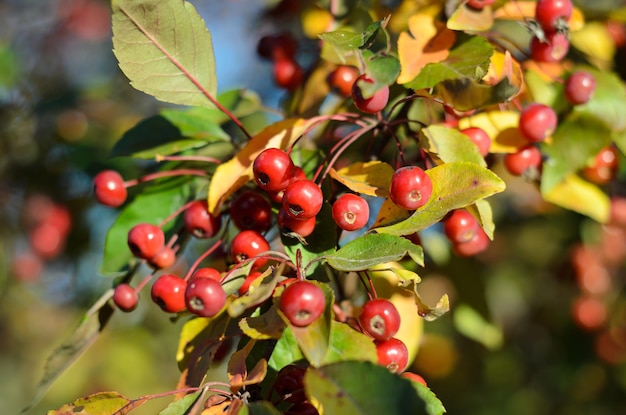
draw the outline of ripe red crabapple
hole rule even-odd
[[[372,336],[376,340],[387,340],[393,337],[399,331],[401,318],[399,313],[393,303],[386,299],[379,298],[367,301],[362,308],[358,318],[359,323],[365,332]]]
[[[567,79],[564,86],[564,95],[568,102],[574,105],[584,104],[589,101],[596,88],[596,81],[594,76],[588,72],[584,71],[575,71]]]
[[[328,83],[330,87],[338,91],[341,95],[346,96],[350,96],[352,92],[352,88],[355,81],[359,75],[357,68],[352,66],[340,65],[328,76]]]
[[[455,254],[462,257],[470,257],[482,252],[488,248],[490,241],[488,237],[481,227],[479,228],[472,238],[466,241],[462,242],[453,243],[452,248]]]
[[[297,219],[290,216],[282,207],[278,214],[277,220],[279,228],[283,234],[287,234],[294,233],[302,237],[306,237],[312,234],[315,229],[316,223],[316,216],[306,219]]]
[[[264,236],[258,232],[253,230],[245,230],[236,235],[231,242],[231,254],[235,263],[240,263],[248,259],[270,250],[270,246]],[[267,259],[259,258],[254,263],[253,268],[261,268],[267,261]]]
[[[128,244],[134,256],[148,260],[157,255],[164,246],[165,238],[164,234],[161,228],[155,225],[146,223],[142,223],[134,226],[128,233]]]
[[[358,84],[361,82],[370,83],[370,84],[375,82],[365,74],[361,74],[354,82],[352,88],[352,96],[355,106],[361,111],[372,114],[377,113],[384,109],[387,104],[389,97],[389,86],[384,86],[373,94],[375,95],[368,98],[364,98],[362,92],[362,87]]]
[[[540,170],[542,159],[540,150],[532,144],[520,148],[517,152],[504,155],[504,163],[506,168],[512,175],[519,176],[523,176],[532,169]]]
[[[319,186],[314,181],[307,179],[302,180],[296,180],[290,183],[285,190],[282,201],[283,209],[291,216],[296,219],[307,219],[315,217],[320,211],[323,204],[323,195]]]
[[[274,382],[273,389],[284,401],[295,403],[300,402],[304,402],[306,398],[304,387],[304,378],[306,371],[306,367],[300,366],[294,364],[290,364],[280,369]]]
[[[476,145],[478,149],[480,154],[484,157],[488,154],[490,149],[491,143],[491,139],[487,133],[481,128],[477,127],[470,127],[459,131],[469,137],[472,142]]]
[[[367,223],[369,219],[369,206],[366,200],[355,194],[347,193],[338,197],[332,206],[332,217],[336,224],[343,230],[352,231],[363,228]]]
[[[123,283],[116,286],[114,290],[113,299],[114,304],[122,311],[127,312],[131,312],[137,307],[139,298],[137,291],[132,287],[129,284]]]
[[[127,190],[122,177],[118,172],[111,170],[105,170],[96,175],[93,182],[95,199],[100,203],[106,206],[113,207],[117,207],[121,205],[126,201],[127,195]]]
[[[151,297],[154,303],[158,305],[163,311],[171,313],[179,313],[186,309],[185,300],[186,281],[173,274],[163,274],[156,279],[153,284],[151,290]]]
[[[391,338],[391,339],[380,341],[375,341],[378,359],[378,363],[383,366],[388,368],[391,372],[402,373],[406,368],[408,364],[408,350],[405,344],[400,340],[396,338]]]
[[[186,209],[183,216],[184,225],[187,232],[200,239],[211,238],[216,235],[221,227],[221,221],[220,217],[211,215],[208,210],[208,204],[206,200],[197,200]]]
[[[551,32],[567,27],[567,22],[572,15],[573,7],[571,0],[537,0],[535,8],[535,19],[544,31]]]
[[[272,212],[270,203],[259,192],[248,190],[241,193],[235,198],[232,201],[229,208],[230,218],[240,230],[252,229],[261,232],[265,232],[271,227],[272,221]]]
[[[553,134],[557,126],[558,120],[556,113],[553,108],[543,104],[537,103],[532,103],[525,107],[520,114],[519,125],[518,127],[520,132],[529,142],[536,143],[544,141],[545,138]]]
[[[591,165],[586,166],[583,170],[583,174],[587,180],[597,184],[604,184],[608,183],[614,179],[617,173],[618,165],[618,154],[615,148],[611,146],[604,148],[595,156]]]
[[[325,306],[325,295],[322,289],[317,285],[307,281],[296,281],[285,288],[279,299],[279,309],[294,326],[301,327],[308,326],[316,320],[323,314]]]
[[[444,232],[448,238],[453,243],[462,243],[471,240],[479,230],[480,226],[477,219],[466,210],[462,209],[456,209],[444,221]]]
[[[294,59],[288,58],[290,59],[279,59],[274,62],[273,72],[276,85],[289,91],[292,91],[302,84],[304,77],[304,73],[302,68]]]
[[[485,7],[492,5],[495,1],[496,0],[467,0],[467,5],[472,8],[479,10],[481,10]]]
[[[252,271],[245,279],[243,283],[239,289],[238,290],[239,295],[243,295],[248,292],[249,288],[253,281],[254,281],[262,275],[262,272],[258,271]]]
[[[217,269],[208,267],[202,267],[204,268],[200,268],[196,269],[192,276],[192,278],[207,278],[215,280],[219,282],[222,278],[222,274]]]
[[[420,168],[416,166],[406,166],[396,170],[392,176],[389,192],[391,200],[397,205],[403,209],[412,210],[417,209],[427,203],[432,193],[432,182],[429,176]]]
[[[185,292],[185,303],[188,310],[192,313],[201,317],[211,317],[215,315],[222,309],[226,302],[227,297],[224,290],[219,282],[211,278],[192,278],[188,283]]]
[[[283,150],[276,148],[269,148],[262,151],[255,159],[253,163],[253,172],[256,183],[261,188],[266,191],[275,192],[285,189],[291,180],[294,174],[294,165],[289,155]]]
[[[538,62],[560,62],[567,54],[569,50],[569,41],[566,35],[560,32],[546,33],[544,41],[536,36],[532,38],[530,46],[530,52],[532,59]]]
[[[171,267],[175,263],[176,259],[176,255],[173,249],[168,246],[164,246],[157,254],[148,260],[148,263],[152,266],[157,269],[165,269]]]

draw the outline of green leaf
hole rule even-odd
[[[590,116],[602,121],[608,127],[615,131],[625,131],[626,129],[626,102],[626,89],[624,84],[616,74],[608,71],[600,71],[590,68],[584,68],[584,70],[590,72],[594,77],[596,81],[596,88],[592,97],[588,102],[582,105],[575,106],[572,113],[581,115],[586,117]]]
[[[481,36],[472,36],[451,50],[447,58],[442,62],[427,64],[420,72],[418,76],[404,85],[408,88],[415,89],[424,89],[431,88],[444,81],[453,80],[462,80],[465,82],[471,82],[480,80],[487,72],[489,65],[490,59],[494,51],[494,46]]]
[[[187,414],[189,409],[197,402],[202,392],[196,392],[185,396],[171,403],[164,409],[160,411],[158,415],[180,415]]]
[[[250,402],[239,411],[237,415],[279,415],[282,413],[269,402],[265,401],[258,401],[256,402]]]
[[[426,228],[438,222],[451,210],[462,208],[494,194],[501,192],[505,189],[505,183],[494,173],[490,170],[474,163],[462,162],[451,162],[426,170],[433,183],[433,191],[430,199],[425,205],[415,211],[408,219],[386,226],[376,228],[376,232],[397,235],[408,235]]]
[[[130,400],[117,392],[100,392],[78,399],[72,403],[64,405],[57,410],[47,412],[47,415],[111,415],[123,407],[130,402]]]
[[[551,143],[542,145],[542,151],[549,157],[544,163],[542,172],[541,191],[544,194],[549,192],[569,175],[581,169],[603,148],[611,143],[611,131],[602,120],[584,114],[574,115],[561,122],[553,135]]]
[[[271,356],[268,362],[268,366],[275,370],[277,372],[283,367],[305,358],[298,344],[298,342],[293,332],[288,327],[281,337],[276,343]]]
[[[369,361],[375,363],[377,362],[377,355],[376,348],[370,337],[367,336],[344,323],[333,321],[331,322],[330,343],[327,352],[323,360],[323,364],[328,364],[336,362],[351,360]]]
[[[493,240],[494,236],[495,226],[493,219],[493,214],[492,210],[491,205],[487,200],[482,199],[477,201],[472,205],[466,208],[478,219],[481,226],[485,232],[488,237]]]
[[[217,89],[216,72],[211,35],[202,19],[190,2],[177,0],[113,0],[112,7],[113,49],[121,69],[131,82],[133,87],[162,101],[191,106],[213,106],[207,96],[215,96]]]
[[[253,339],[259,340],[276,339],[281,339],[285,326],[285,324],[277,312],[277,308],[274,304],[269,310],[264,313],[257,316],[246,317],[239,319],[239,326],[244,334]]]
[[[83,317],[79,325],[69,337],[63,341],[61,345],[56,348],[48,358],[45,365],[43,374],[37,386],[32,400],[28,407],[22,411],[26,412],[38,403],[56,379],[62,374],[93,344],[109,321],[115,309],[111,305],[109,301],[113,294],[113,290],[109,290],[99,298]],[[95,397],[94,402],[103,399],[110,403],[111,396],[102,395],[100,398]],[[59,412],[52,412],[53,415],[60,415],[66,413],[59,410]]]
[[[364,51],[363,54],[367,75],[374,81],[373,83],[363,82],[359,82],[361,89],[362,97],[367,98],[373,96],[380,88],[394,84],[401,71],[400,62],[397,57],[389,55],[383,56],[374,54],[368,51]]]
[[[426,404],[426,413],[429,415],[440,415],[446,413],[446,410],[442,403],[436,396],[428,387],[423,385],[422,383],[411,381],[412,386],[417,392],[420,397]]]
[[[322,33],[318,35],[321,40],[332,46],[339,52],[353,51],[359,49],[363,44],[363,38],[362,34],[342,29],[334,31]]]
[[[369,362],[343,361],[317,368],[309,368],[305,375],[305,387],[308,398],[319,402],[323,408],[324,413],[331,414],[354,415],[384,415],[428,414],[426,404],[409,381],[394,374],[382,366]]]
[[[123,209],[114,223],[108,231],[106,236],[103,262],[100,270],[101,274],[116,276],[127,267],[133,257],[131,252],[126,242],[128,233],[132,227],[139,223],[149,223],[158,224],[186,203],[191,193],[191,187],[188,183],[188,179],[175,178],[147,187],[144,191],[128,204]],[[170,221],[162,227],[165,233],[174,227],[177,221]]]
[[[15,54],[11,48],[3,42],[0,42],[0,62],[3,62],[0,66],[0,87],[11,87],[19,77],[20,72],[19,68],[20,68],[18,60]]]
[[[458,130],[441,125],[432,125],[420,131],[424,138],[424,149],[430,153],[436,155],[442,162],[453,162],[462,161],[475,163],[486,168],[486,163],[475,144],[471,141],[469,137]]]
[[[408,254],[418,265],[423,265],[423,251],[421,246],[414,244],[407,239],[398,236],[386,234],[373,233],[362,236],[348,243],[337,251],[329,255],[323,257],[332,268],[342,271],[356,271],[365,270],[375,265],[392,261],[400,260]]]

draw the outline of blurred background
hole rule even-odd
[[[106,168],[119,169],[125,177],[133,177],[133,162],[107,157],[109,152],[122,133],[144,117],[153,115],[165,105],[131,88],[118,68],[112,51],[109,3],[101,0],[3,0],[0,5],[0,406],[6,414],[17,413],[30,402],[48,356],[75,328],[85,312],[113,281],[98,274],[106,231],[118,212],[95,204],[91,192],[93,175]],[[533,186],[497,170],[507,180],[508,192],[492,199],[497,222],[496,241],[486,253],[472,259],[440,258],[423,272],[422,294],[431,305],[444,293],[448,293],[454,310],[435,322],[426,323],[422,346],[412,370],[422,375],[452,414],[626,414],[626,302],[624,296],[624,263],[626,256],[626,220],[602,226],[575,214],[544,204]],[[115,390],[130,398],[172,390],[178,378],[175,355],[180,324],[172,324],[151,301],[141,301],[135,313],[116,315],[103,335],[52,387],[30,414],[41,414],[92,392]],[[232,0],[225,2],[195,2],[213,35],[220,91],[245,86],[258,92],[268,107],[279,107],[283,93],[272,85],[272,65],[256,56],[257,41],[263,35],[287,29],[302,37],[301,23],[312,29],[318,23],[309,2],[290,1]],[[624,73],[623,40],[614,54],[614,70]],[[624,26],[613,22],[605,30],[620,33]],[[135,413],[156,413],[155,407],[148,406]],[[618,195],[623,191],[617,184],[611,191]]]

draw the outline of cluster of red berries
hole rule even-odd
[[[273,74],[276,85],[289,91],[292,91],[302,84],[304,77],[304,72],[299,63],[295,60],[295,56],[297,49],[297,41],[289,32],[285,32],[275,35],[267,35],[262,37],[257,44],[257,53],[263,58],[273,61]]]
[[[464,257],[468,257],[473,256],[485,250],[489,244],[489,239],[476,218],[465,209],[458,209],[448,214],[444,220],[444,232],[451,243],[454,252],[458,255]]]
[[[536,2],[535,15],[535,21],[538,26],[537,30],[530,43],[530,52],[532,59],[538,62],[560,62],[567,54],[569,50],[569,43],[568,34],[569,30],[568,21],[572,15],[573,7],[571,0],[539,0]]]

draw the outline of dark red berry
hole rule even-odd
[[[127,312],[131,312],[137,307],[139,298],[136,290],[128,284],[123,283],[116,286],[114,291],[113,298],[114,304],[122,311]]]
[[[367,113],[377,113],[384,109],[387,104],[389,97],[389,86],[384,86],[373,94],[371,97],[367,98],[363,97],[361,82],[373,84],[375,82],[364,73],[357,78],[352,87],[352,96],[355,106],[360,110]]]
[[[170,267],[174,264],[176,260],[176,256],[175,252],[172,248],[168,246],[164,246],[157,254],[148,260],[148,263],[152,266],[157,269],[165,269]]]
[[[314,232],[316,224],[316,216],[306,219],[296,219],[289,215],[285,210],[281,208],[278,214],[277,221],[282,234],[288,235],[294,233],[302,237],[307,237]]]
[[[211,317],[217,314],[225,305],[227,297],[224,290],[219,282],[211,278],[192,278],[188,283],[185,292],[185,303],[188,310],[194,314],[203,317]]]
[[[207,278],[212,279],[219,282],[222,278],[222,274],[217,269],[208,267],[202,267],[204,268],[199,268],[193,273],[192,277],[193,279],[200,278]]]
[[[197,200],[186,209],[183,217],[184,225],[187,232],[200,239],[210,238],[216,235],[221,227],[221,221],[220,217],[211,215],[208,210],[208,204],[206,200]]]
[[[319,415],[319,411],[317,410],[315,406],[308,402],[299,402],[293,404],[285,410],[284,415]]]
[[[557,126],[558,120],[556,113],[553,108],[543,104],[537,103],[532,103],[523,109],[520,114],[519,125],[519,130],[524,137],[529,141],[535,143],[544,141],[545,138],[553,134]]]
[[[453,243],[459,243],[466,242],[472,239],[479,230],[480,229],[480,225],[475,217],[467,211],[463,209],[454,210],[444,221],[444,232],[448,238]]]
[[[287,214],[297,219],[308,219],[316,216],[320,211],[323,204],[323,195],[319,186],[314,181],[307,179],[302,180],[296,180],[290,183],[285,190],[282,203],[283,207]]]
[[[280,310],[293,325],[299,327],[304,327],[309,325],[319,318],[323,314],[325,306],[325,295],[322,289],[317,285],[307,281],[297,281],[286,287],[281,296],[280,295],[279,306]]]
[[[164,234],[161,228],[155,225],[146,223],[142,223],[134,226],[128,233],[128,246],[136,257],[148,260],[157,255],[164,246],[165,238]]]
[[[97,201],[104,205],[112,207],[117,207],[121,205],[126,201],[127,195],[127,190],[122,177],[118,172],[111,170],[106,170],[99,173],[94,179],[94,194]]]
[[[399,313],[393,303],[386,299],[379,298],[370,300],[365,303],[358,317],[359,323],[365,332],[372,336],[376,340],[387,340],[393,337],[399,331],[401,318]]]
[[[258,271],[252,271],[245,279],[243,283],[239,289],[238,290],[239,295],[243,295],[248,292],[249,288],[253,281],[254,281],[262,275],[262,272]]]
[[[328,77],[328,83],[330,87],[338,91],[341,95],[346,96],[350,96],[352,92],[352,88],[355,81],[359,75],[357,68],[351,66],[341,65],[332,71]]]
[[[546,33],[544,40],[536,36],[532,38],[530,46],[530,52],[532,59],[538,62],[560,62],[567,54],[569,50],[569,41],[566,35],[560,32],[553,33]]]
[[[379,364],[387,368],[392,372],[399,373],[403,372],[406,368],[408,364],[408,350],[405,344],[400,340],[396,338],[391,338],[391,339],[380,341],[375,341],[377,351],[378,361]]]
[[[294,364],[290,364],[282,368],[278,373],[274,382],[274,390],[284,401],[296,403],[299,402],[304,402],[306,399],[304,388],[304,378],[306,371],[306,367],[299,366]]]
[[[351,193],[347,193],[338,197],[332,206],[332,217],[336,224],[343,230],[352,231],[363,228],[367,223],[369,219],[369,206],[366,200],[359,196]]]
[[[567,22],[572,15],[573,7],[571,0],[538,0],[535,9],[535,19],[544,31],[550,32],[567,27]]]
[[[241,193],[231,202],[229,210],[230,218],[240,230],[255,230],[261,232],[267,231],[272,226],[272,210],[269,201],[263,197],[259,192],[248,190]]]
[[[411,210],[417,209],[427,203],[432,193],[432,182],[429,176],[420,168],[416,166],[407,166],[398,169],[393,173],[389,190],[390,198],[395,204],[404,209]]]
[[[606,184],[612,181],[616,176],[618,168],[618,154],[614,147],[610,146],[601,150],[594,158],[591,165],[586,166],[583,170],[583,174],[587,180],[597,184]]]
[[[272,52],[272,57],[275,61],[282,59],[293,59],[296,53],[297,49],[297,41],[291,33],[287,32],[283,32],[278,34],[274,37]]]
[[[596,88],[596,81],[594,76],[588,72],[584,71],[576,71],[569,76],[565,83],[564,90],[564,94],[567,101],[574,105],[584,104],[589,101]]]
[[[151,288],[151,298],[163,311],[171,313],[178,313],[185,310],[185,296],[186,282],[177,276],[172,274],[163,274],[156,279]]]
[[[276,85],[291,92],[299,87],[302,83],[304,78],[304,73],[302,68],[294,59],[279,59],[274,62],[273,72]]]
[[[542,159],[541,153],[539,149],[531,144],[520,148],[517,152],[504,155],[504,163],[506,168],[512,175],[519,176],[523,176],[532,173],[533,176],[538,173],[541,167]],[[535,169],[535,173],[531,172]]]
[[[475,235],[470,239],[464,242],[454,243],[452,244],[452,248],[456,255],[463,257],[470,257],[484,251],[488,248],[490,240],[482,229],[483,228],[479,228]]]
[[[482,128],[474,127],[471,127],[461,130],[462,133],[469,137],[472,142],[476,145],[480,153],[484,158],[489,152],[491,144],[491,140],[489,136]]]
[[[255,159],[253,163],[253,172],[255,180],[259,187],[266,191],[273,192],[277,192],[285,189],[291,180],[294,174],[294,165],[289,155],[283,150],[276,148],[269,148],[262,151]]]
[[[251,230],[247,230],[241,232],[234,237],[231,244],[231,254],[235,263],[240,263],[248,259],[270,250],[270,245],[261,233]],[[261,268],[267,261],[267,259],[259,258],[254,263],[253,268]]]

